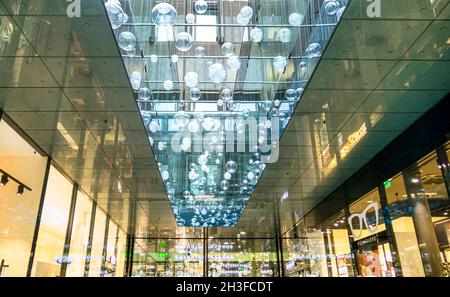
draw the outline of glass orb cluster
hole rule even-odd
[[[260,11],[246,5],[241,7],[234,20],[238,32],[243,32],[244,25],[252,46],[259,48],[262,41],[280,43],[277,47],[284,50],[262,57],[267,63],[263,66],[273,71],[273,81],[287,74],[292,76],[284,88],[278,87],[275,98],[265,98],[251,106],[241,97],[243,93],[233,91],[234,79],[251,64],[239,55],[241,46],[230,39],[220,40],[212,54],[210,45],[197,44],[196,39],[199,31],[196,22],[212,9],[205,0],[194,0],[192,6],[184,17],[177,16],[177,11],[170,1],[156,3],[146,17],[157,32],[167,32],[167,42],[171,51],[165,54],[161,51],[145,54],[147,41],[139,26],[130,26],[126,11],[130,5],[121,5],[119,0],[107,0],[105,5],[111,25],[115,31],[118,45],[125,59],[129,58],[131,63],[126,63],[131,86],[139,103],[144,124],[147,129],[149,141],[153,148],[160,173],[178,225],[183,226],[232,226],[236,223],[264,170],[270,154],[263,153],[262,147],[276,148],[278,143],[270,138],[276,128],[281,133],[287,125],[296,106],[305,92],[304,88],[315,68],[327,41],[319,38],[308,38],[302,47],[303,51],[291,60],[288,52],[300,38],[299,29],[305,22],[305,11],[294,11],[285,17],[285,23],[268,30],[261,21]],[[230,130],[236,138],[245,135],[248,130],[246,121],[258,117],[256,141],[250,151],[228,153],[226,141]],[[344,14],[346,1],[340,0],[325,0],[318,16],[324,18],[322,22],[333,20],[337,22]],[[172,76],[176,71],[156,72],[166,66],[178,70],[180,76]],[[187,30],[180,32],[177,22],[184,19]],[[207,101],[216,100],[216,106],[203,109]],[[200,151],[194,150],[199,141],[197,135],[202,135]],[[136,54],[145,56],[148,62],[144,65]],[[279,126],[273,125],[271,119],[279,119]],[[190,63],[185,63],[185,56],[190,56]],[[178,139],[171,138],[179,132]],[[262,114],[267,120],[259,119]],[[154,77],[155,72],[157,76],[156,83]],[[166,103],[166,98],[172,101]],[[175,106],[167,108],[168,104]]]

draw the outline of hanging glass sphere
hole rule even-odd
[[[208,7],[208,5],[206,1],[202,0],[199,0],[195,2],[194,7],[195,11],[199,14],[203,14],[207,11]]]
[[[197,169],[197,165],[195,163],[191,163],[189,166],[189,169],[192,170],[196,170]]]
[[[198,83],[198,74],[194,72],[189,72],[185,74],[184,80],[187,87],[191,88],[195,87]]]
[[[126,51],[130,51],[135,48],[136,43],[136,39],[133,33],[126,31],[120,33],[118,39],[118,43],[119,47]]]
[[[163,180],[165,181],[169,179],[170,177],[170,175],[168,171],[167,170],[163,170],[165,171],[162,171],[161,175]]]
[[[248,19],[252,17],[253,15],[253,9],[249,6],[245,6],[241,8],[240,13],[243,17]]]
[[[250,113],[249,109],[246,108],[242,110],[242,115],[244,118],[248,118],[250,114]]]
[[[168,91],[173,90],[174,85],[172,80],[166,80],[163,85],[165,90]]]
[[[119,3],[112,1],[107,1],[105,4],[105,8],[106,8],[109,20],[113,29],[118,29],[124,22],[124,13],[122,8],[120,4],[120,1]]]
[[[239,13],[236,18],[236,21],[239,25],[244,26],[248,25],[250,20],[249,18],[246,18]]]
[[[193,44],[193,40],[192,35],[186,32],[180,32],[175,35],[175,47],[179,50],[184,52],[190,50]]]
[[[222,180],[220,183],[220,185],[221,189],[225,191],[229,189],[229,182],[225,180]]]
[[[296,89],[296,94],[297,100],[299,100],[303,94],[304,90],[305,89],[301,87]]]
[[[325,5],[325,12],[329,15],[335,15],[338,10],[340,6],[338,1],[334,0],[326,0]]]
[[[126,24],[127,23],[129,18],[127,14],[125,13],[123,13],[123,24]]]
[[[337,20],[341,20],[340,19],[345,11],[345,7],[340,7],[342,8],[338,8],[340,9],[336,12]]]
[[[276,99],[276,101],[275,99],[273,104],[275,107],[279,107],[281,103],[280,100]]]
[[[158,143],[158,150],[163,151],[166,147],[166,143],[162,141],[161,141],[159,142]]]
[[[255,176],[255,174],[254,173],[250,171],[251,172],[248,172],[247,176],[248,180],[253,180]]]
[[[226,163],[226,171],[231,173],[235,173],[237,171],[237,167],[238,167],[236,162],[232,160],[231,160]]]
[[[203,58],[201,57],[205,56],[205,48],[200,46],[198,47],[196,47],[194,51],[195,56],[199,58]]]
[[[151,91],[146,87],[143,87],[139,89],[138,93],[138,97],[141,101],[142,100],[146,101],[150,99],[151,95]]]
[[[206,118],[202,121],[202,125],[203,129],[207,131],[211,131],[214,127],[215,126],[215,122],[212,118],[208,117]]]
[[[277,40],[282,41],[280,42],[286,43],[290,42],[291,38],[291,32],[288,28],[284,28],[279,31],[278,30],[277,36]]]
[[[236,71],[241,67],[241,63],[239,59],[240,58],[234,55],[232,55],[228,58],[227,63],[228,66],[231,70]]]
[[[162,27],[172,27],[176,21],[177,13],[176,9],[170,4],[165,2],[155,5],[154,7],[151,14],[153,23],[157,26]]]
[[[195,15],[191,13],[188,13],[185,18],[187,23],[189,24],[193,24],[195,21]]]
[[[195,133],[200,130],[199,124],[197,120],[192,120],[188,125],[188,129],[191,133]]]
[[[208,67],[208,76],[211,81],[218,84],[223,82],[225,80],[226,76],[226,70],[224,66],[222,64],[218,63],[215,63]]]
[[[155,120],[152,120],[149,125],[149,128],[150,132],[154,133],[158,132],[159,128],[159,122]]]
[[[190,197],[190,192],[189,191],[185,191],[183,192],[183,196],[185,199],[189,199]]]
[[[225,172],[224,175],[224,179],[226,180],[230,180],[232,176],[230,172]]]
[[[189,123],[190,119],[189,115],[188,115],[183,111],[179,111],[174,115],[175,125],[179,127],[184,127]]]
[[[190,171],[188,174],[188,178],[191,180],[194,180],[198,178],[198,174],[194,171]]]
[[[218,107],[222,107],[224,103],[222,99],[218,99],[217,104]]]
[[[258,28],[255,28],[250,31],[250,37],[252,41],[257,43],[258,42],[262,41],[263,37],[263,32],[262,30]]]
[[[179,56],[177,55],[172,55],[171,58],[171,62],[173,63],[177,63],[179,59]]]
[[[136,55],[136,50],[134,46],[131,50],[127,50],[126,53],[127,56],[132,57]]]
[[[229,42],[225,42],[221,47],[221,52],[223,56],[230,57],[234,52],[234,46],[233,44]]]
[[[198,101],[201,97],[201,93],[200,89],[196,87],[192,87],[189,91],[189,98],[193,101]]]
[[[292,13],[291,15],[290,13],[288,20],[290,25],[298,27],[299,25],[300,27],[302,23],[304,18],[304,15],[299,13]]]
[[[150,56],[150,59],[152,63],[156,63],[158,60],[158,56],[153,54],[153,55]]]
[[[294,89],[288,89],[287,91],[286,89],[285,95],[286,99],[290,101],[295,101],[297,99],[296,90]]]
[[[203,154],[202,154],[198,157],[197,161],[200,165],[204,165],[206,164],[208,160],[207,156],[206,156]]]
[[[286,57],[282,56],[278,56],[274,58],[273,62],[273,66],[275,70],[279,72],[283,72],[287,65],[288,61]]]
[[[132,89],[136,91],[140,89],[141,85],[142,79],[141,73],[138,71],[133,71],[130,75],[129,77],[131,86],[132,86]]]
[[[320,57],[321,53],[321,45],[318,43],[311,43],[305,51],[305,55],[309,58],[313,58]]]
[[[233,97],[232,91],[228,88],[223,88],[221,91],[220,96],[223,100],[223,101],[227,102],[231,100],[232,100],[232,95]]]

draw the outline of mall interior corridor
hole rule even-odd
[[[0,277],[450,277],[450,0],[22,0],[0,0]]]

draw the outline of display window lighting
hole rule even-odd
[[[1,178],[0,186],[4,186],[9,182],[9,178],[7,174],[3,174]]]
[[[24,191],[24,185],[20,184],[18,187],[17,194],[15,194],[19,197],[23,195]]]

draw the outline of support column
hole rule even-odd
[[[416,167],[403,173],[404,181],[408,197],[411,207],[411,212],[421,255],[424,268],[425,275],[429,277],[442,277],[440,252],[438,243],[433,223],[431,218],[431,214],[427,199],[423,194],[422,190],[423,188],[422,184],[421,173],[417,167]]]

